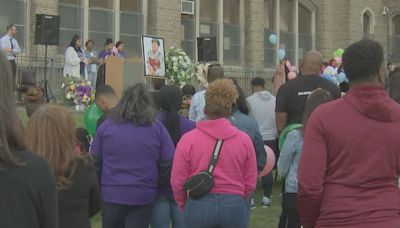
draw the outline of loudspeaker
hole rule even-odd
[[[217,42],[216,37],[201,37],[197,38],[198,57],[198,61],[200,62],[217,61]]]
[[[59,16],[51,15],[40,14],[36,14],[36,20],[35,39],[34,44],[51,45],[58,45],[59,41],[59,36],[60,18]]]

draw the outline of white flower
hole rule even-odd
[[[183,60],[184,58],[181,56],[178,57],[179,60]]]
[[[67,99],[71,99],[71,94],[69,93],[67,93],[66,97]]]
[[[89,81],[87,81],[87,83],[90,87],[91,86],[91,82]]]
[[[172,61],[175,62],[177,61],[177,59],[174,55],[174,57],[172,57]]]
[[[183,69],[187,69],[188,68],[188,64],[184,63],[182,65]]]
[[[61,88],[64,89],[65,88],[65,84],[63,83],[62,82]]]
[[[174,66],[173,69],[174,72],[178,72],[178,67],[176,66]]]
[[[191,62],[190,58],[187,56],[185,58],[186,62]]]

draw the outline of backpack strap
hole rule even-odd
[[[212,174],[216,166],[221,150],[223,144],[223,140],[219,139],[218,139],[215,145],[214,151],[211,158],[210,162],[208,166],[207,172],[211,174]]]

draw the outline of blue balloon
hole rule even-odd
[[[346,81],[347,79],[347,77],[345,73],[343,72],[339,73],[336,77],[337,77],[337,80],[339,84]]]
[[[275,45],[277,42],[277,36],[275,34],[271,34],[269,37],[269,42],[273,45]]]
[[[331,82],[336,84],[336,82],[333,76],[326,74],[322,74],[321,77]]]
[[[279,59],[282,60],[286,57],[286,51],[283,49],[279,49],[278,54]]]

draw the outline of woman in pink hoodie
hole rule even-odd
[[[205,111],[208,121],[198,122],[196,128],[183,136],[177,146],[172,169],[171,182],[177,204],[184,212],[185,223],[187,228],[196,227],[209,228],[207,227],[234,228],[236,227],[241,228],[247,226],[247,208],[246,204],[247,200],[255,190],[257,178],[257,170],[256,159],[253,145],[251,139],[243,132],[234,127],[227,118],[231,115],[232,104],[235,102],[238,95],[236,89],[231,80],[222,79],[216,81],[209,86],[205,96],[206,103]],[[199,199],[191,199],[185,191],[184,186],[185,182],[193,176],[207,169],[217,140],[223,140],[223,143],[219,158],[213,173],[214,181],[214,186],[208,194]]]

